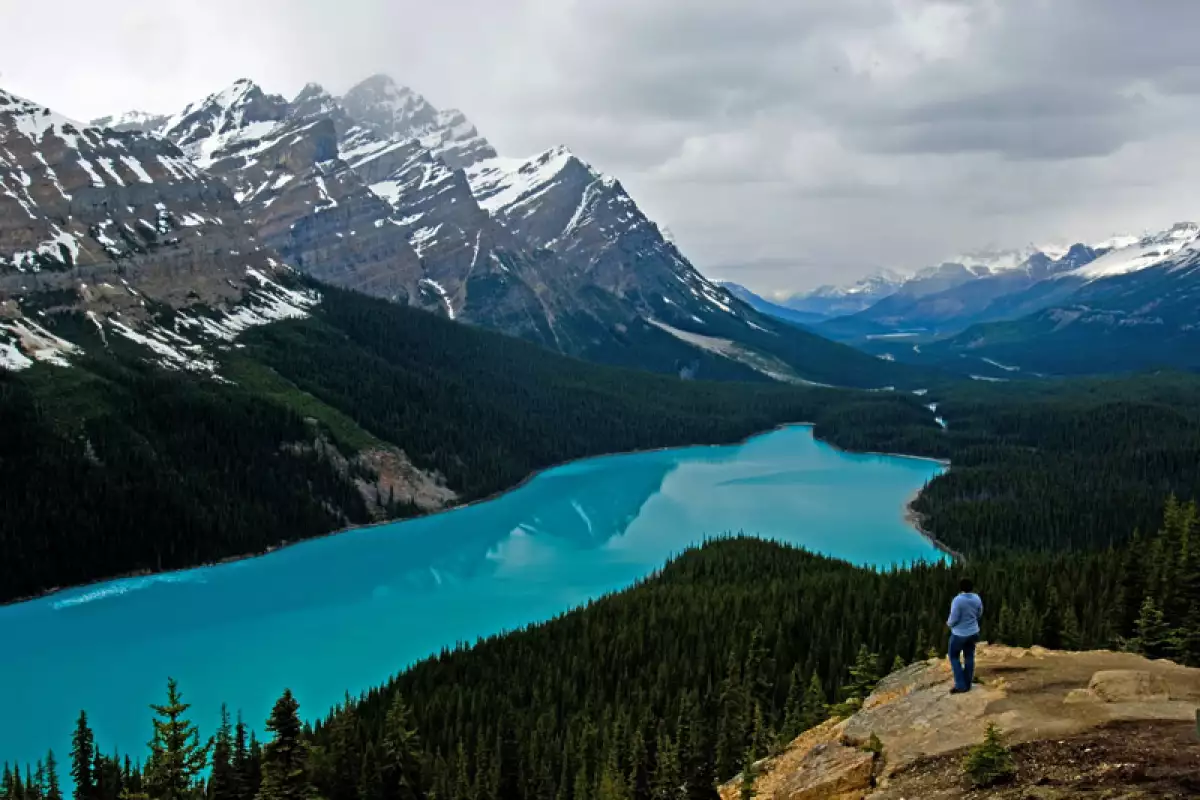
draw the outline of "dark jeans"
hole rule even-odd
[[[949,644],[949,658],[956,688],[963,691],[967,691],[971,689],[974,673],[976,645],[979,639],[978,634],[964,637],[951,634]],[[960,664],[960,654],[963,658]]]

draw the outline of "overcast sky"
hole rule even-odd
[[[168,113],[243,76],[290,97],[310,79],[339,92],[371,73],[385,71],[442,107],[460,107],[504,155],[524,156],[560,143],[621,180],[648,214],[671,229],[684,252],[705,272],[770,292],[850,280],[878,266],[914,269],[966,250],[1105,238],[1200,216],[1200,45],[1200,3],[1195,0],[258,0],[56,0],[0,0],[0,85],[80,120],[132,108]]]

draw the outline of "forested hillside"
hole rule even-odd
[[[531,344],[355,294],[326,288],[321,310],[311,318],[281,322],[252,331],[222,355],[224,382],[160,369],[97,341],[68,369],[42,365],[15,375],[0,373],[0,414],[23,424],[0,427],[0,600],[133,571],[176,568],[252,552],[359,523],[418,512],[412,503],[362,492],[361,482],[378,478],[358,455],[396,448],[462,502],[511,487],[535,470],[582,456],[649,447],[734,441],[784,422],[815,421],[817,436],[845,448],[952,458],[955,467],[928,487],[915,505],[930,532],[954,550],[971,555],[1004,548],[1057,549],[1121,542],[1134,528],[1151,529],[1162,497],[1200,495],[1200,379],[1168,374],[1107,381],[940,385],[924,396],[895,392],[859,392],[780,385],[696,382],[591,364],[547,352]],[[926,404],[933,399],[949,427],[939,428]]]
[[[361,489],[378,478],[372,461],[356,456],[398,451],[462,502],[512,487],[538,468],[589,455],[652,447],[735,441],[785,422],[813,421],[852,444],[864,443],[856,432],[864,415],[932,428],[932,419],[916,399],[775,384],[708,383],[596,365],[555,354],[527,342],[451,322],[420,311],[324,286],[325,300],[313,318],[281,322],[251,332],[221,354],[220,380],[147,365],[139,348],[103,342],[83,319],[59,318],[54,324],[87,345],[69,368],[42,365],[14,374],[0,371],[0,418],[16,423],[0,426],[0,602],[61,586],[137,571],[177,568],[249,553],[356,524],[418,512],[412,504]]]
[[[785,546],[739,537],[688,551],[639,585],[539,625],[443,653],[416,665],[379,690],[351,699],[314,727],[302,726],[292,694],[283,694],[266,725],[272,739],[261,747],[241,721],[217,730],[206,797],[217,800],[319,796],[329,800],[443,798],[458,800],[683,800],[715,797],[714,780],[723,780],[827,716],[850,714],[888,670],[943,649],[945,611],[961,569],[944,563],[886,572],[862,569]],[[1119,647],[1200,666],[1200,550],[1193,546],[1200,533],[1195,506],[1170,500],[1157,533],[1123,547],[1054,556],[1014,555],[975,561],[969,567],[984,597],[986,637],[1009,644],[1072,648]],[[197,787],[208,756],[172,683],[144,769],[128,755],[95,752],[86,716],[77,722],[71,772],[78,797],[111,800],[132,796],[166,797],[163,786]],[[51,800],[46,762],[4,779],[4,800]]]

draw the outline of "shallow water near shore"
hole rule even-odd
[[[790,426],[732,446],[683,448],[594,458],[547,470],[507,495],[423,519],[360,529],[284,548],[265,556],[174,573],[127,578],[73,589],[0,609],[0,628],[9,647],[0,664],[0,685],[9,691],[0,738],[0,760],[34,761],[52,747],[63,765],[74,720],[86,708],[100,748],[141,757],[151,733],[149,703],[162,701],[167,676],[176,677],[204,736],[212,733],[222,701],[260,731],[271,704],[286,686],[294,690],[306,718],[321,715],[348,690],[354,695],[439,649],[552,617],[587,600],[631,584],[683,549],[713,536],[740,532],[799,545],[861,565],[885,566],[944,557],[904,519],[906,502],[945,466],[923,459],[846,453],[814,440],[809,426]]]

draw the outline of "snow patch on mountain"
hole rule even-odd
[[[552,189],[557,177],[574,159],[598,178],[602,177],[588,165],[575,157],[565,146],[558,146],[528,159],[496,158],[481,162],[466,169],[467,178],[478,203],[485,210],[492,214],[513,209],[531,202]],[[579,215],[578,207],[572,220]]]
[[[22,317],[14,320],[0,321],[0,367],[13,371],[29,368],[36,362],[47,363],[62,367],[71,366],[65,355],[79,353],[79,347],[52,334],[32,319]]]
[[[1090,279],[1095,279],[1131,273],[1162,263],[1183,249],[1195,243],[1200,235],[1200,226],[1191,222],[1180,222],[1166,230],[1145,236],[1135,242],[1116,248],[1068,274]]]
[[[87,126],[38,104],[6,91],[0,89],[0,113],[11,114],[18,131],[37,144],[49,133],[55,134],[73,147],[73,139]]]

